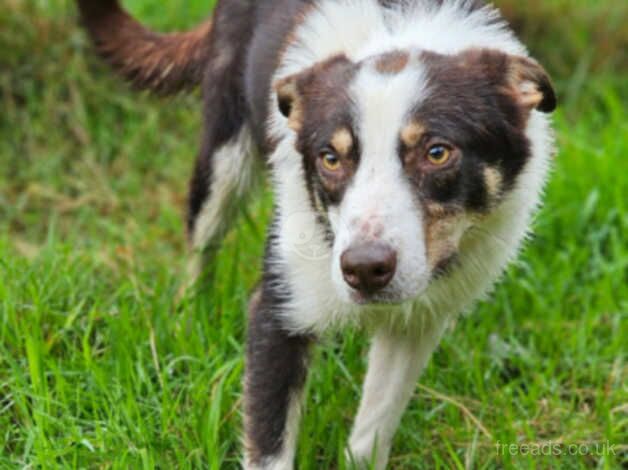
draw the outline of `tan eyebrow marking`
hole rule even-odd
[[[409,53],[402,51],[393,51],[382,55],[376,62],[375,67],[379,73],[392,75],[401,72],[407,65],[409,61]]]
[[[420,141],[422,137],[425,132],[425,127],[421,124],[417,122],[412,122],[402,129],[401,134],[401,139],[404,145],[409,148],[415,147]]]
[[[348,155],[351,150],[353,146],[353,138],[349,130],[343,127],[335,131],[330,142],[333,147],[337,152],[343,156]]]

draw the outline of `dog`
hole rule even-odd
[[[166,95],[201,85],[204,103],[204,135],[190,186],[187,225],[193,253],[192,276],[207,270],[236,209],[246,198],[265,165],[269,170],[275,196],[273,218],[269,228],[260,286],[252,298],[249,310],[244,393],[244,467],[248,469],[291,469],[295,456],[301,404],[312,345],[328,330],[357,325],[373,335],[362,399],[348,445],[348,457],[357,464],[385,468],[395,432],[421,372],[451,320],[485,296],[520,249],[540,201],[554,149],[550,114],[558,103],[548,74],[528,53],[494,7],[475,0],[219,0],[211,19],[187,33],[159,34],[146,29],[113,0],[77,0],[82,19],[98,51],[119,74],[138,88]]]

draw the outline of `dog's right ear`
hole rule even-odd
[[[298,86],[299,78],[299,74],[295,74],[280,80],[274,86],[277,97],[278,106],[280,113],[288,119],[288,126],[297,133],[301,129],[302,125],[303,112],[302,107],[302,98],[299,92]]]
[[[297,133],[303,128],[305,109],[322,109],[329,108],[329,99],[337,99],[343,96],[354,72],[356,65],[343,54],[339,54],[317,63],[301,71],[277,81],[274,85],[279,111],[287,118],[289,127]]]

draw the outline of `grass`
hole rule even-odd
[[[217,280],[209,295],[190,297],[176,307],[173,298],[181,283],[185,254],[182,219],[186,186],[200,131],[198,95],[163,101],[130,92],[96,60],[77,25],[71,1],[7,0],[0,5],[0,396],[0,468],[237,468],[239,460],[241,382],[247,294],[258,278],[261,252],[271,199],[269,193],[256,202],[228,238],[219,259]],[[560,153],[534,237],[492,297],[447,335],[422,379],[395,441],[391,469],[457,468],[620,468],[628,463],[628,178],[628,128],[626,70],[585,62],[556,77],[564,104],[556,117]],[[359,394],[366,340],[358,331],[326,339],[315,355],[299,449],[299,469],[347,468],[341,457]],[[161,27],[184,27],[204,16],[208,2],[176,0],[158,10],[156,1],[137,0],[125,2],[148,23]],[[497,444],[563,443],[562,456],[535,456],[498,452]],[[589,445],[589,455],[568,455],[568,444]],[[616,446],[609,453],[595,447],[608,441]],[[606,63],[618,64],[619,46]],[[596,5],[618,5],[610,0]]]

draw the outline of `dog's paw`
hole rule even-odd
[[[371,443],[367,444],[356,442],[351,443],[345,453],[345,460],[350,470],[385,470],[388,460],[389,451],[388,447],[376,446]]]

